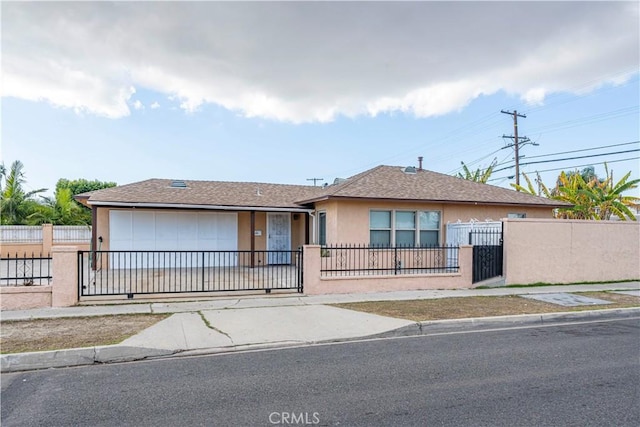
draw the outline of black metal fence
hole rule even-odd
[[[13,256],[9,255],[5,257],[0,258],[0,286],[31,286],[50,285],[52,278],[51,258],[48,254],[45,256],[41,254],[37,255],[34,253],[28,256],[25,252],[23,255],[16,254]]]
[[[328,276],[388,275],[451,273],[459,271],[459,246],[407,247],[376,247],[365,245],[341,245],[321,247],[321,276]]]
[[[291,251],[79,251],[78,258],[79,296],[118,295],[127,295],[130,299],[135,295],[167,293],[219,292],[263,290],[269,294],[271,290],[288,289],[303,290],[302,249]]]
[[[469,233],[469,244],[476,246],[497,246],[502,245],[503,238],[503,234],[501,229],[480,229],[476,230],[471,230]]]
[[[469,243],[474,245],[473,250],[472,268],[473,272],[472,277],[472,284],[503,275],[503,232],[499,229],[489,229],[487,230],[472,230],[469,235]]]

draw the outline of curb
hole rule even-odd
[[[0,355],[0,372],[4,373],[109,363],[127,362],[147,359],[179,356],[184,357],[238,352],[252,350],[271,349],[354,341],[382,338],[435,335],[450,332],[465,332],[477,330],[489,330],[498,328],[523,327],[537,325],[556,325],[564,323],[632,318],[640,316],[640,307],[568,312],[455,319],[419,322],[378,334],[350,338],[332,339],[314,342],[292,341],[212,348],[185,350],[174,350],[134,347],[114,345],[38,352],[18,353]]]
[[[103,346],[47,351],[8,354],[0,356],[0,372],[4,373],[35,370],[51,368],[58,368],[108,363],[114,363],[141,360],[152,357],[167,356],[176,352],[169,350],[111,345],[113,346]]]
[[[608,309],[573,312],[562,312],[535,314],[500,316],[457,319],[451,319],[420,322],[383,333],[370,336],[367,338],[380,338],[437,334],[458,331],[488,330],[498,328],[523,327],[537,325],[556,325],[564,323],[632,318],[640,315],[640,307]]]

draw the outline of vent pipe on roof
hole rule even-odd
[[[423,156],[419,156],[418,159],[418,171],[422,171],[423,169]]]

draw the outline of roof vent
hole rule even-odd
[[[170,185],[170,187],[175,188],[187,188],[187,186],[185,182],[181,180],[173,180]]]
[[[412,166],[408,166],[402,169],[404,173],[409,174],[416,174],[417,172],[417,171],[416,167]]]

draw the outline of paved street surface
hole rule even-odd
[[[609,310],[592,310],[568,313],[550,313],[417,322],[332,307],[326,305],[344,302],[427,299],[512,295],[544,297],[549,294],[564,296],[552,300],[575,302],[581,298],[576,292],[595,291],[612,291],[637,292],[640,288],[640,282],[602,284],[545,286],[541,287],[406,291],[356,294],[316,295],[283,294],[264,296],[231,296],[194,301],[137,301],[133,304],[85,305],[62,308],[48,308],[0,312],[3,321],[28,319],[144,313],[173,313],[170,317],[117,344],[102,346],[0,355],[0,371],[4,373],[39,369],[130,361],[179,354],[201,354],[359,339],[370,337],[431,334],[440,330],[489,329],[511,325],[526,325],[630,317],[638,317],[640,308],[616,308]]]
[[[6,374],[2,376],[2,427],[39,425],[146,426],[220,425],[241,426],[299,424],[358,426],[468,426],[606,426],[640,426],[640,377],[639,354],[640,322],[637,318],[541,327],[541,326],[411,337],[227,354]]]

